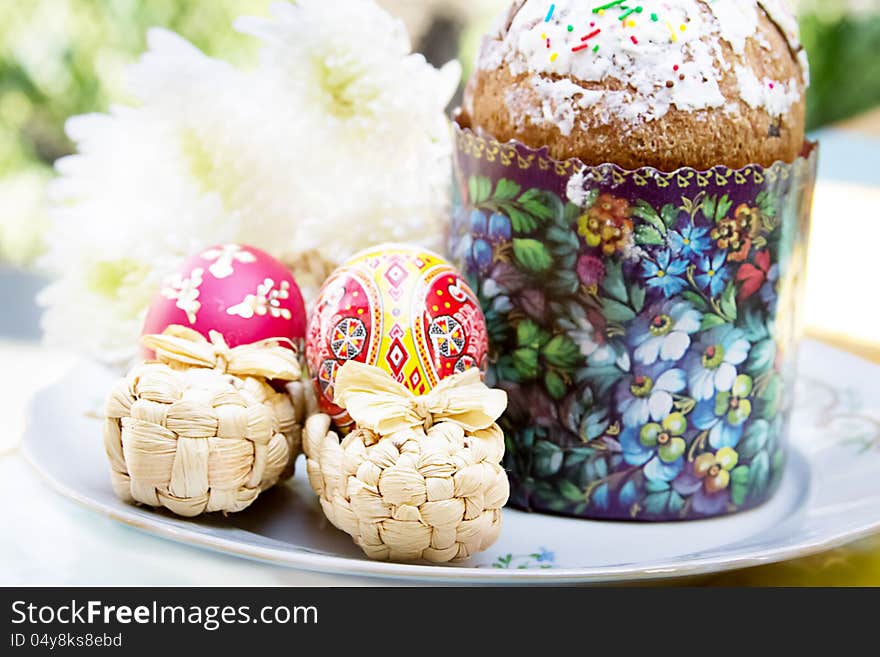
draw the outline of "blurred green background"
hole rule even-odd
[[[19,265],[30,264],[41,251],[41,233],[46,221],[44,185],[52,176],[52,162],[72,149],[64,133],[64,120],[71,115],[106,110],[111,102],[125,102],[124,68],[144,50],[146,28],[162,25],[181,34],[208,53],[245,66],[254,55],[253,41],[230,28],[234,17],[244,14],[265,15],[269,0],[0,0],[0,260]],[[809,102],[811,130],[850,117],[880,104],[880,0],[802,0],[799,4],[804,40],[812,61],[813,87]],[[505,0],[380,0],[381,4],[402,16],[410,27],[418,48],[437,64],[460,53],[466,65],[471,61],[478,37]]]

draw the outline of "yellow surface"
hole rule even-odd
[[[880,364],[880,307],[876,293],[867,291],[866,286],[875,286],[878,263],[877,246],[880,242],[880,189],[833,183],[821,183],[816,191],[807,302],[805,310],[809,337],[818,339]],[[702,580],[704,584],[728,586],[880,586],[880,534],[845,547],[803,559],[723,574]],[[880,109],[839,126],[845,130],[880,138]]]

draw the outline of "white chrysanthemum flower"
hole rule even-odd
[[[330,3],[323,0],[301,0],[295,4],[274,4],[271,19],[239,19],[235,27],[264,41],[259,72],[265,102],[273,105],[287,132],[296,170],[311,172],[296,188],[296,222],[287,222],[298,250],[324,250],[332,245],[343,258],[379,240],[416,241],[438,247],[442,214],[448,195],[451,146],[444,110],[457,86],[461,74],[457,61],[439,71],[427,64],[422,56],[413,53],[403,24],[377,8],[372,0],[348,0]],[[270,144],[278,138],[275,130],[263,134]]]
[[[275,5],[272,19],[241,19],[239,28],[264,40],[260,64],[246,72],[206,56],[180,37],[160,29],[149,32],[149,51],[130,72],[129,87],[139,106],[112,108],[109,114],[78,117],[68,123],[68,133],[78,146],[78,154],[61,160],[51,191],[55,207],[46,265],[57,279],[41,297],[47,308],[44,323],[47,341],[79,348],[106,360],[123,361],[136,353],[136,341],[147,307],[162,279],[175,271],[186,257],[211,244],[236,241],[262,248],[291,264],[307,297],[314,295],[330,268],[358,250],[381,241],[412,241],[436,248],[441,234],[449,186],[451,145],[444,112],[461,75],[456,63],[438,71],[413,53],[402,25],[368,0],[301,0],[295,5]]]

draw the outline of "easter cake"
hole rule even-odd
[[[760,506],[777,491],[785,466],[818,147],[805,141],[805,99],[810,75],[796,20],[785,2],[764,0],[521,0],[511,5],[484,40],[455,125],[457,206],[451,225],[449,251],[483,304],[490,341],[487,381],[508,393],[508,410],[499,422],[506,438],[505,465],[511,480],[511,504],[524,509],[589,518],[647,521],[686,520],[726,515]]]
[[[805,52],[798,38],[797,24],[785,3],[777,0],[676,0],[655,1],[521,0],[511,6],[482,44],[475,72],[468,85],[464,103],[466,119],[476,131],[501,141],[516,140],[536,148],[546,146],[555,159],[577,158],[589,166],[612,162],[626,168],[652,166],[667,172],[685,166],[704,170],[720,164],[736,169],[753,163],[769,166],[779,160],[790,163],[802,152],[805,124],[805,93],[810,79]]]

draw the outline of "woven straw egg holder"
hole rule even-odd
[[[104,445],[111,467],[111,480],[116,495],[126,502],[167,509],[180,516],[193,517],[212,512],[235,513],[250,507],[260,493],[292,475],[295,458],[299,455],[303,421],[315,403],[309,401],[310,385],[300,381],[301,371],[295,348],[275,339],[229,349],[219,332],[212,332],[210,341],[186,327],[171,326],[161,335],[145,336],[143,344],[156,353],[156,361],[137,365],[115,385],[106,402]],[[286,384],[287,392],[280,391],[270,383]]]
[[[425,396],[415,396],[380,369],[350,360],[339,369],[335,384],[335,402],[347,410],[357,427],[342,440],[331,428],[331,418],[324,413],[310,416],[302,433],[309,480],[330,523],[350,535],[369,558],[386,561],[447,563],[466,559],[492,546],[501,531],[502,509],[510,495],[507,476],[500,464],[504,453],[504,436],[496,421],[507,407],[506,393],[484,386],[476,369],[446,379]]]

